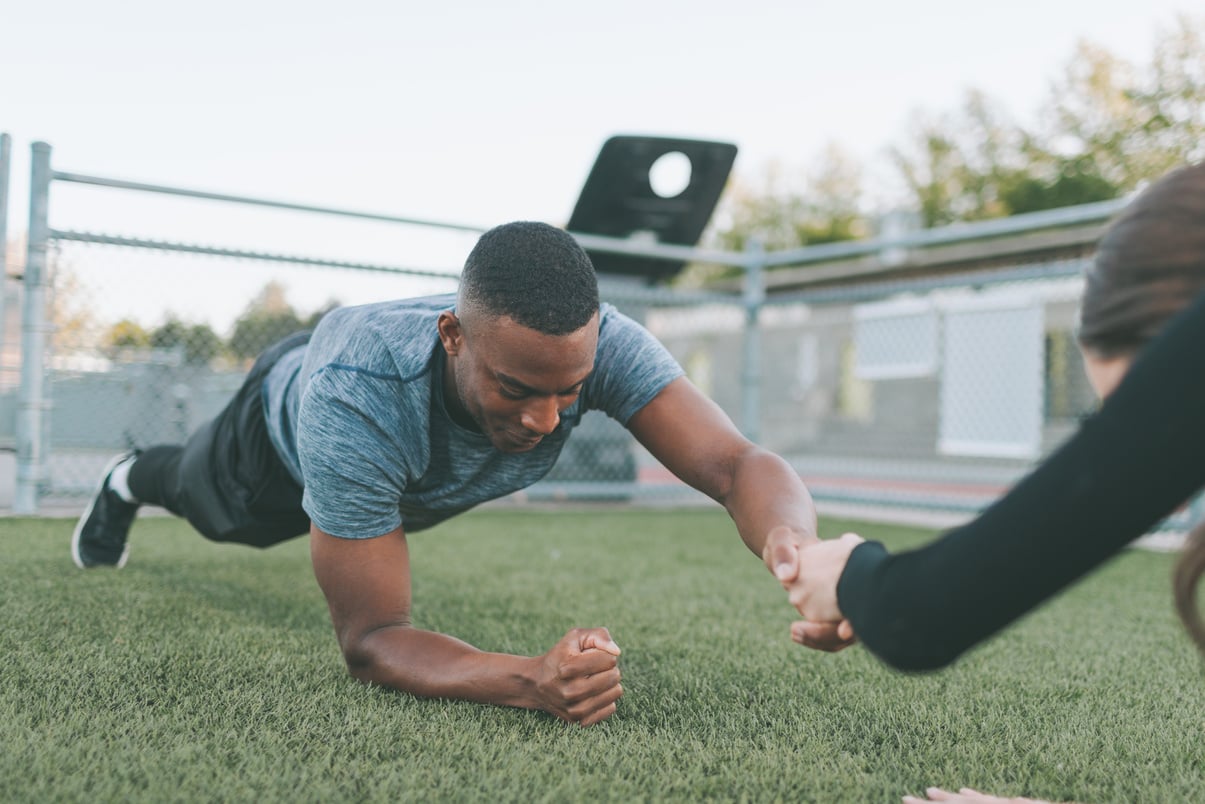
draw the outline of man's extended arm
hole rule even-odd
[[[725,413],[684,377],[678,377],[630,419],[627,428],[667,468],[684,481],[721,503],[733,520],[743,541],[754,554],[766,561],[763,551],[768,537],[775,532],[777,540],[794,542],[798,550],[817,541],[817,517],[811,496],[795,470],[784,459],[750,442],[741,434]],[[815,623],[808,627],[814,630],[809,646],[836,650],[849,643],[836,637],[835,624]]]
[[[342,539],[311,526],[311,551],[316,578],[327,599],[338,640],[351,674],[361,681],[382,685],[425,697],[442,697],[541,710],[586,727],[610,717],[622,692],[617,661],[619,650],[605,629],[573,629],[543,656],[529,657],[485,652],[451,636],[412,627],[410,619],[410,578],[407,542],[401,529],[372,539]]]
[[[788,527],[803,544],[809,544],[817,539],[816,513],[809,493],[797,474],[784,459],[759,447],[746,439],[722,410],[684,377],[672,382],[630,419],[628,427],[640,442],[667,468],[684,481],[724,505],[749,549],[760,557],[768,532],[777,527]]]

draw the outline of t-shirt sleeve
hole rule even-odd
[[[683,370],[664,346],[646,328],[612,308],[606,310],[600,329],[599,344],[594,371],[587,383],[585,394],[589,408],[601,410],[625,426],[631,417],[648,403],[673,380],[683,375]]]
[[[401,406],[396,403],[400,388],[397,378],[383,378],[352,370],[327,368],[315,375],[307,386],[299,408],[297,446],[304,482],[303,507],[314,523],[325,533],[342,538],[371,538],[393,531],[402,525],[399,502],[411,466],[422,457],[409,454],[407,445],[417,443],[419,439],[406,439],[402,421],[392,421]]]
[[[874,542],[854,549],[837,586],[840,605],[862,643],[884,661],[900,669],[923,670],[941,667],[975,644],[991,636],[1109,559],[1178,507],[1205,484],[1205,338],[1205,299],[1203,295],[1142,353],[1121,384],[1097,413],[1059,450],[976,520],[947,534],[926,547],[893,555]]]

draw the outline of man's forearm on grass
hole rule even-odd
[[[401,625],[382,627],[366,634],[344,651],[350,673],[359,680],[392,688],[422,697],[438,697],[533,709],[540,708],[536,690],[536,680],[540,659],[482,651],[454,637]]]

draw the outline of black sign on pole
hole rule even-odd
[[[735,160],[737,148],[733,143],[644,136],[615,136],[605,141],[579,197],[567,228],[571,232],[623,238],[648,237],[660,243],[695,246],[712,214]],[[685,266],[682,261],[588,251],[598,273],[641,276],[652,282],[673,276]],[[674,168],[668,184],[658,180],[658,168]]]

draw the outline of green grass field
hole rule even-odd
[[[457,635],[485,649],[540,654],[573,626],[607,625],[622,648],[625,695],[613,719],[584,730],[533,712],[413,697],[356,683],[344,671],[303,539],[264,551],[207,543],[178,520],[151,517],[136,523],[130,562],[122,571],[78,571],[68,557],[70,521],[1,519],[0,801],[594,801],[605,800],[890,801],[933,784],[1082,801],[1180,801],[1205,797],[1205,673],[1170,609],[1170,556],[1134,551],[942,674],[909,677],[887,669],[858,647],[833,656],[806,651],[787,638],[793,612],[775,582],[744,548],[722,511],[515,511],[476,512],[411,538],[416,625]],[[850,528],[899,548],[931,537],[926,531],[829,521],[821,524],[826,537]]]

